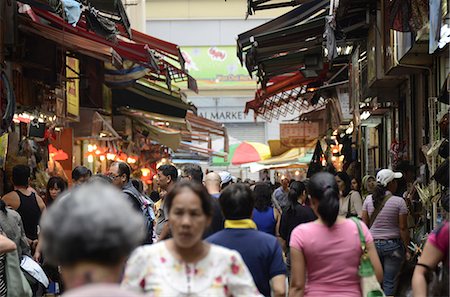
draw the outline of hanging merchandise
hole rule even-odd
[[[404,32],[411,32],[411,27],[409,23],[411,16],[411,0],[385,0],[387,4],[387,10],[389,14],[389,27],[397,31]]]
[[[411,29],[413,32],[417,32],[425,26],[428,22],[429,12],[429,8],[428,1],[420,0],[411,0],[411,14],[410,23]]]
[[[115,40],[118,33],[119,33],[116,27],[116,24],[111,20],[99,14],[99,11],[92,7],[91,6],[85,15],[87,22],[88,28],[93,31],[97,34],[102,36],[109,40]]]
[[[30,121],[29,133],[28,137],[44,138],[45,135],[46,125],[45,123],[40,122],[36,119]]]
[[[439,46],[439,42],[441,34],[440,33],[442,25],[442,0],[429,0],[429,20],[430,25],[429,44],[429,54],[433,54]]]
[[[308,168],[307,177],[308,178],[312,177],[315,174],[322,171],[323,170],[323,166],[322,162],[324,159],[323,151],[319,140],[316,145],[311,161]]]
[[[331,63],[338,55],[336,44],[336,35],[335,37],[336,23],[335,16],[333,15],[329,15],[331,16],[326,16],[325,26],[325,30],[323,36],[325,40],[326,38],[326,47],[328,54],[328,59]]]
[[[449,167],[449,161],[447,158],[436,170],[436,171],[433,176],[432,179],[436,180],[439,184],[445,187],[449,187],[449,178],[450,180],[449,172],[450,168]]]
[[[75,0],[61,0],[61,1],[63,5],[65,16],[66,21],[70,24],[75,27],[77,24],[80,18],[81,14],[81,7],[80,2],[79,2]]]

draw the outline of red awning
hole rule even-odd
[[[122,58],[113,48],[98,42],[83,38],[77,35],[59,30],[44,24],[34,22],[26,18],[22,18],[22,21],[19,25],[19,29],[24,32],[28,32],[42,37],[64,46],[65,48],[77,51],[87,56],[110,63],[111,63],[119,68],[122,62]]]
[[[245,113],[248,113],[250,109],[254,110],[255,116],[261,116],[269,120],[280,116],[284,116],[297,110],[301,111],[311,107],[310,101],[314,95],[314,93],[307,92],[307,85],[311,83],[319,83],[323,81],[328,70],[328,65],[326,65],[320,75],[316,77],[306,78],[300,71],[295,73],[292,75],[277,77],[271,80],[272,84],[264,88],[257,89],[254,99],[246,103]]]
[[[69,24],[56,14],[37,8],[33,8],[33,11],[40,17],[44,19],[53,25],[63,30],[63,32],[68,32],[108,46],[114,49],[122,58],[137,62],[147,67],[154,72],[160,74],[170,77],[174,82],[187,81],[189,89],[198,92],[197,86],[195,80],[184,71],[184,61],[177,45],[167,42],[161,40],[137,31],[132,31],[135,40],[130,40],[123,36],[119,36],[116,42],[108,40],[86,29],[83,21],[78,25],[74,27]],[[156,61],[151,51],[152,50],[156,51],[180,64],[181,69],[163,58]]]

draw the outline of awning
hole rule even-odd
[[[71,33],[87,39],[101,43],[114,49],[122,58],[139,63],[150,69],[157,77],[162,76],[161,80],[166,82],[169,89],[171,88],[171,81],[177,82],[188,81],[188,88],[198,93],[196,81],[184,69],[184,61],[181,55],[177,52],[176,45],[154,38],[145,34],[134,31],[137,35],[136,40],[130,40],[123,36],[118,36],[117,40],[108,40],[87,29],[86,22],[81,20],[76,27],[70,25],[59,16],[50,12],[37,8],[32,9],[38,16],[64,32]],[[159,53],[163,56],[157,59],[153,53],[155,51]],[[176,63],[180,63],[180,67],[176,67]],[[151,45],[157,47],[152,49]]]
[[[120,113],[132,117],[138,117],[150,122],[153,125],[163,125],[175,129],[182,131],[191,131],[191,127],[190,123],[185,120],[185,118],[175,117],[156,113],[122,107],[121,107],[116,110]]]
[[[313,151],[308,151],[307,149],[303,148],[294,148],[278,156],[274,157],[258,162],[259,164],[264,165],[270,165],[291,164],[306,164],[310,162],[313,154]]]
[[[43,24],[37,23],[25,18],[21,18],[19,26],[19,30],[29,33],[37,35],[54,42],[68,49],[79,52],[87,56],[113,64],[120,68],[122,61],[121,56],[111,47],[101,43],[81,37],[75,34],[64,32],[58,29]]]
[[[329,0],[315,0],[310,2],[302,4],[302,5],[284,14],[279,17],[272,20],[252,29],[242,33],[238,35],[237,42],[237,50],[238,56],[243,64],[243,52],[248,50],[248,47],[253,44],[253,38],[259,35],[268,33],[280,29],[295,25],[306,19],[307,19],[323,9],[323,7],[329,4]]]
[[[326,64],[325,67],[318,76],[309,78],[305,77],[301,71],[291,76],[280,80],[265,88],[259,88],[256,92],[255,99],[248,102],[247,101],[245,111],[247,114],[250,109],[254,110],[256,116],[261,116],[269,120],[294,113],[296,111],[304,111],[309,109],[314,106],[322,104],[322,100],[313,93],[308,92],[308,85],[321,83],[324,79],[328,69]]]
[[[180,95],[174,92],[170,93],[155,89],[138,82],[131,87],[123,89],[112,89],[113,99],[113,107],[117,108],[124,107],[128,107],[132,109],[140,110],[148,112],[152,112],[173,117],[184,118],[187,111],[191,107],[182,99]]]
[[[263,10],[280,8],[299,5],[303,2],[307,2],[309,0],[300,1],[302,0],[287,0],[283,1],[265,0],[248,0],[247,13],[247,15],[253,15],[254,12],[258,10]]]

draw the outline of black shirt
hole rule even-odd
[[[281,218],[280,229],[280,236],[286,241],[288,246],[290,241],[290,236],[293,230],[300,224],[310,222],[316,220],[317,218],[313,211],[309,206],[304,206],[297,203],[293,209],[286,209],[283,213]]]

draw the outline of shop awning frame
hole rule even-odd
[[[184,60],[176,45],[154,38],[143,33],[137,34],[137,40],[144,42],[147,41],[154,45],[159,46],[153,50],[148,43],[140,43],[118,35],[117,42],[107,40],[103,37],[98,35],[91,31],[87,30],[85,22],[80,21],[76,28],[70,25],[57,15],[47,11],[34,7],[33,11],[41,18],[57,27],[64,32],[69,32],[111,47],[123,58],[142,64],[158,75],[164,75],[169,77],[168,87],[170,88],[170,81],[180,82],[187,81],[189,89],[198,92],[198,88],[195,79],[190,76],[184,69]],[[163,55],[161,58],[157,59],[153,53],[154,50]],[[181,69],[172,63],[175,62],[180,63]],[[165,57],[170,58],[173,62],[168,61]]]
[[[244,61],[244,57],[243,53],[249,49],[247,48],[253,44],[253,37],[297,24],[311,16],[319,10],[321,10],[324,6],[329,5],[329,0],[315,0],[303,4],[296,8],[274,19],[254,28],[242,33],[238,35],[237,42],[237,55],[243,65]]]
[[[120,68],[122,64],[122,57],[112,48],[102,43],[87,39],[74,34],[62,31],[46,25],[34,22],[26,18],[20,18],[20,22],[18,27],[21,31],[33,34],[52,41],[65,48],[70,50],[79,52],[87,56],[89,56],[102,61],[108,62]]]

